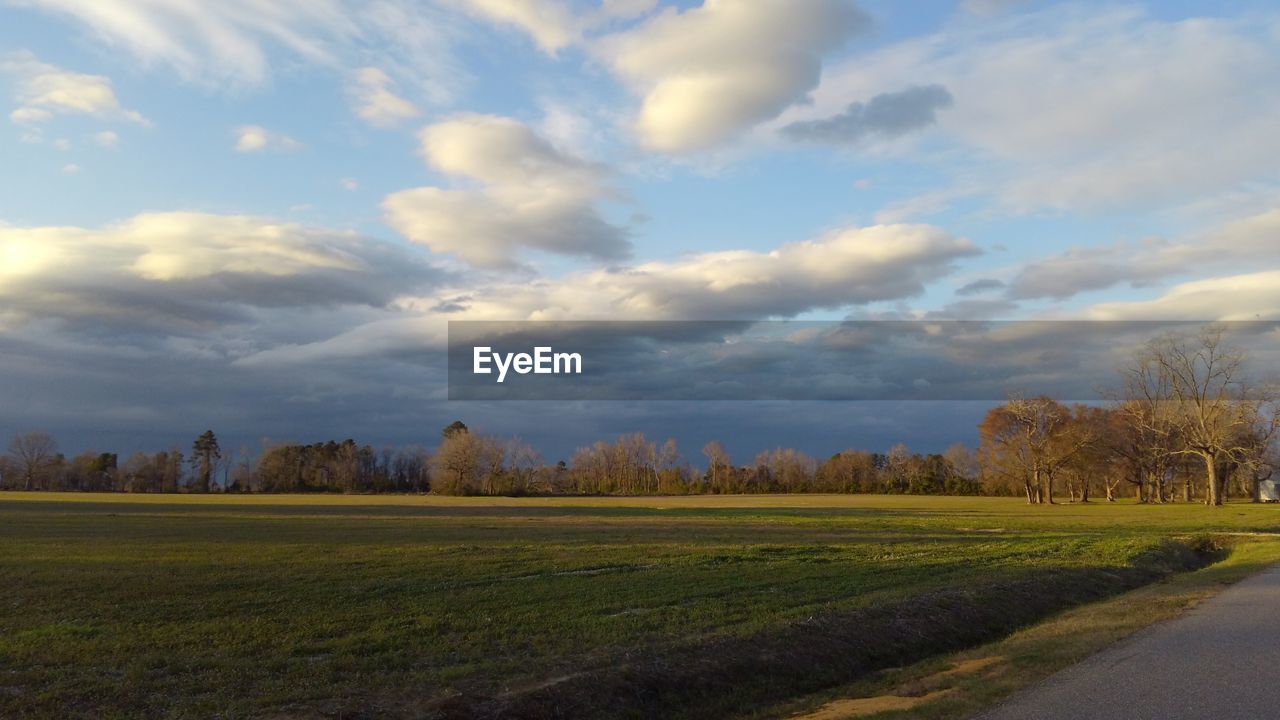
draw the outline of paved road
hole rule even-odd
[[[1238,583],[1173,621],[1153,626],[1096,655],[1010,697],[1006,702],[979,717],[983,720],[1254,720],[1280,717],[1280,565]]]

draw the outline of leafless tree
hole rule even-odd
[[[707,443],[702,450],[703,455],[708,459],[712,487],[718,487],[718,474],[721,467],[731,467],[731,461],[729,456],[719,441],[714,440]]]
[[[446,432],[439,447],[431,459],[433,471],[433,490],[448,494],[465,494],[489,490],[486,485],[501,468],[504,450],[496,440],[463,429],[458,431]]]
[[[518,438],[509,438],[502,443],[505,459],[504,464],[511,475],[514,487],[510,491],[519,494],[527,493],[530,489],[537,471],[543,464],[543,459],[536,449]]]
[[[1134,367],[1127,374],[1130,398],[1144,408],[1140,426],[1149,431],[1159,450],[1174,455],[1191,455],[1203,462],[1206,480],[1205,504],[1222,505],[1226,473],[1242,467],[1256,466],[1275,436],[1280,419],[1276,415],[1275,396],[1269,388],[1251,383],[1246,374],[1245,352],[1224,342],[1225,328],[1221,325],[1210,325],[1193,334],[1168,334],[1150,341],[1139,354]]]
[[[46,472],[57,456],[58,446],[56,440],[46,432],[30,432],[15,436],[10,444],[9,453],[23,478],[24,489],[31,490],[35,488],[37,480]]]

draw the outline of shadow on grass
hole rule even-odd
[[[1212,539],[1198,538],[1183,542],[1170,542],[1137,557],[1127,566],[1107,568],[1046,568],[1020,580],[935,591],[892,604],[814,617],[778,630],[748,638],[725,638],[700,645],[651,654],[639,653],[616,666],[589,671],[499,696],[459,695],[434,706],[434,717],[451,720],[465,718],[705,718],[726,716],[851,681],[878,670],[914,663],[936,654],[955,651],[993,640],[1072,606],[1106,598],[1179,572],[1203,567],[1225,557],[1226,551]]]

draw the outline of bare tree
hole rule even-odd
[[[537,471],[543,464],[543,459],[536,449],[518,438],[510,438],[502,443],[505,459],[505,464],[513,480],[513,487],[509,490],[516,494],[523,494],[528,492],[532,486],[534,477]]]
[[[1175,378],[1160,357],[1168,354],[1163,346],[1172,339],[1168,336],[1150,342],[1135,357],[1132,365],[1122,370],[1123,384],[1122,396],[1115,409],[1125,423],[1124,432],[1113,438],[1112,448],[1126,460],[1131,472],[1130,480],[1136,484],[1139,501],[1164,503],[1166,480],[1174,471],[1179,454],[1186,444],[1181,436],[1182,424],[1179,420],[1179,410],[1175,401]]]
[[[729,456],[719,441],[714,440],[709,442],[703,447],[702,452],[708,459],[711,483],[713,487],[718,487],[718,472],[721,467],[730,467],[731,461]]]
[[[1144,390],[1151,392],[1152,398],[1146,401],[1153,416],[1148,425],[1169,428],[1161,431],[1177,437],[1177,442],[1169,449],[1172,454],[1191,455],[1203,462],[1206,479],[1205,504],[1222,505],[1226,475],[1234,469],[1257,463],[1275,436],[1278,422],[1273,395],[1267,388],[1251,384],[1246,375],[1244,351],[1224,344],[1225,327],[1211,324],[1194,334],[1167,334],[1148,343],[1137,359],[1137,367],[1128,374],[1130,378],[1141,378]]]
[[[467,494],[477,492],[491,492],[492,478],[501,470],[503,459],[503,448],[496,440],[463,429],[444,433],[444,438],[431,460],[433,475],[439,482],[433,482],[433,490],[447,494]]]
[[[942,456],[959,476],[968,481],[975,481],[979,475],[979,467],[977,459],[972,450],[962,442],[956,442],[950,446],[943,452]]]
[[[24,489],[33,490],[37,482],[56,460],[58,447],[55,439],[46,432],[30,432],[15,436],[10,445],[9,452],[23,478]]]

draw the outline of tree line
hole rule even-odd
[[[6,456],[0,458],[0,489],[142,492],[251,492],[432,493],[456,495],[598,494],[645,495],[764,493],[872,493],[1024,496],[1029,504],[1110,500],[1129,493],[1144,503],[1202,500],[1214,506],[1230,496],[1259,498],[1260,486],[1279,465],[1275,441],[1280,420],[1271,388],[1247,379],[1244,353],[1225,344],[1221,326],[1209,326],[1192,335],[1165,335],[1148,342],[1121,374],[1122,382],[1105,405],[1067,405],[1048,397],[1014,397],[989,411],[979,426],[980,444],[974,450],[958,442],[942,453],[918,453],[900,444],[883,453],[849,448],[821,460],[787,447],[762,451],[748,462],[736,462],[718,441],[705,444],[698,464],[682,456],[674,440],[658,443],[637,432],[577,449],[568,461],[546,463],[534,448],[518,439],[495,437],[471,430],[459,420],[444,428],[434,452],[418,446],[378,449],[349,440],[307,444],[271,443],[255,456],[247,448],[225,455],[212,429],[197,436],[187,454],[179,448],[127,456],[87,451],[68,459],[60,454],[54,437],[37,431],[15,437]]]
[[[1276,439],[1280,423],[1275,386],[1257,382],[1248,375],[1244,352],[1225,343],[1225,328],[1212,324],[1193,334],[1170,333],[1148,341],[1121,372],[1121,382],[1107,406],[1064,405],[1048,397],[1014,398],[987,413],[980,427],[979,464],[987,478],[1001,478],[1008,488],[1019,488],[1030,504],[1049,503],[1065,488],[1069,500],[1088,501],[1100,489],[1110,501],[1121,488],[1129,488],[1142,503],[1200,499],[1209,505],[1220,505],[1230,495],[1260,499],[1261,486],[1280,465]]]
[[[1001,486],[984,487],[974,452],[959,442],[942,454],[914,453],[901,443],[885,453],[848,449],[821,461],[789,447],[765,450],[747,464],[735,463],[719,442],[710,442],[701,450],[707,464],[697,465],[681,456],[673,439],[659,444],[636,432],[578,449],[567,462],[546,463],[533,447],[517,439],[495,437],[471,430],[459,420],[444,429],[434,453],[420,447],[375,449],[349,440],[309,444],[272,444],[255,457],[243,449],[235,456],[224,455],[212,430],[199,435],[188,454],[177,448],[151,453],[134,453],[121,462],[116,454],[87,451],[69,459],[59,452],[55,439],[38,431],[15,436],[7,456],[0,458],[0,488],[16,490],[111,491],[117,492],[426,493],[469,495],[610,494],[614,495],[792,493],[1009,494]]]

